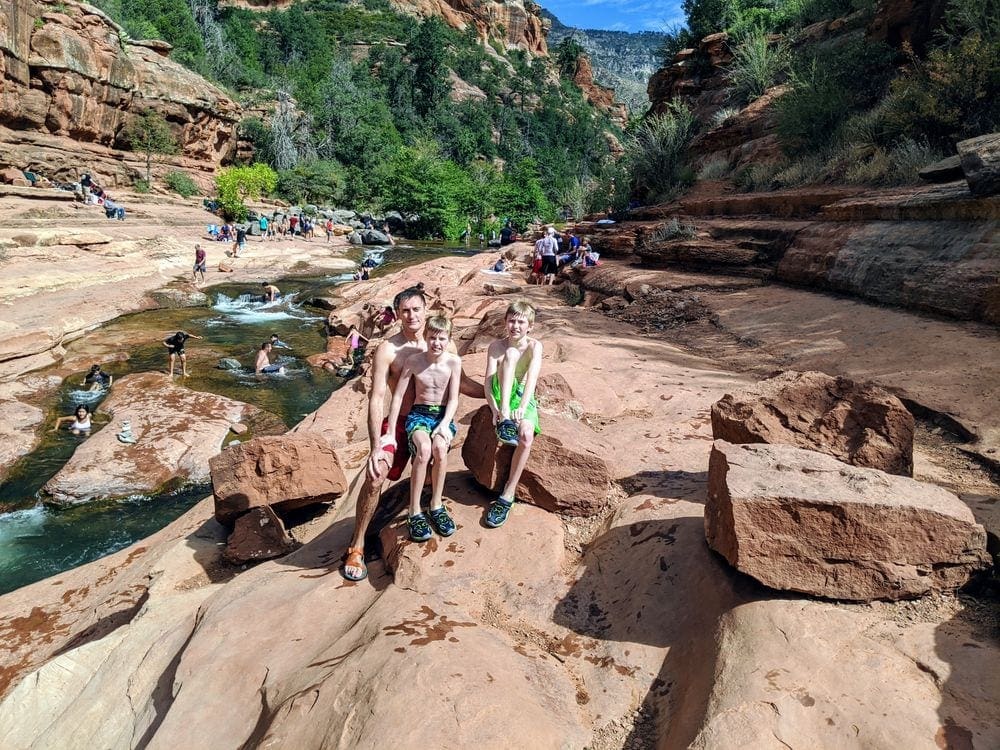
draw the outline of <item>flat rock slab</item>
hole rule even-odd
[[[962,500],[943,488],[871,469],[853,467],[817,452],[779,445],[735,445],[716,440],[710,457],[708,502],[705,511],[705,528],[709,545],[739,570],[771,587],[835,599],[858,600],[914,598],[934,591],[953,590],[965,584],[972,574],[989,566],[985,531]]]
[[[331,445],[321,435],[295,434],[262,437],[231,447],[211,458],[210,463],[217,521],[228,525],[253,508],[272,506],[282,512],[316,503],[332,502],[346,491],[348,484],[338,458]]]
[[[611,472],[604,458],[609,452],[601,437],[585,425],[560,416],[546,414],[541,417],[541,434],[535,436],[527,464],[517,488],[517,499],[551,511],[574,516],[587,516],[597,512],[606,504],[611,483]],[[499,491],[507,478],[514,447],[498,444],[489,407],[484,405],[473,415],[468,435],[462,447],[462,457],[477,482],[490,490]]]
[[[172,383],[167,374],[142,373],[117,379],[109,396],[98,411],[112,415],[112,422],[82,442],[68,462],[43,488],[47,500],[57,504],[70,505],[102,498],[154,493],[170,483],[207,483],[209,479],[209,459],[219,451],[232,423],[241,422],[261,412],[257,407],[213,394],[193,391]],[[125,420],[130,422],[137,443],[125,445],[116,436]]]
[[[788,371],[725,396],[713,405],[711,414],[713,438],[733,443],[785,444],[825,453],[847,463],[907,476],[913,474],[913,447],[914,419],[899,399],[882,388],[819,372],[794,372]]]

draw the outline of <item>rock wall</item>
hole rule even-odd
[[[463,31],[470,25],[474,26],[480,39],[485,41],[492,38],[504,41],[508,46],[522,49],[534,55],[544,56],[548,54],[546,36],[550,23],[540,16],[541,7],[529,0],[510,0],[498,2],[494,0],[393,0],[394,7],[404,13],[417,15],[424,18],[434,15],[441,17],[449,26]]]
[[[222,91],[167,57],[171,47],[164,42],[128,40],[124,31],[101,11],[87,4],[49,0],[9,0],[0,16],[0,128],[0,163],[34,171],[51,179],[69,181],[88,168],[104,185],[130,184],[141,172],[141,154],[123,153],[122,133],[132,114],[150,108],[164,115],[179,145],[180,163],[189,168],[212,169],[232,157],[236,147],[235,125],[241,117],[240,107]],[[88,147],[86,160],[79,157],[78,143]],[[27,139],[31,147],[22,148]]]
[[[596,108],[607,113],[612,120],[624,127],[628,117],[628,112],[626,106],[615,99],[615,89],[595,83],[591,61],[586,55],[581,55],[578,59],[573,81],[582,91],[586,100]]]

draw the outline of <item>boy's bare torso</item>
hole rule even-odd
[[[449,382],[454,372],[454,363],[456,356],[446,352],[440,355],[436,360],[432,360],[428,352],[421,352],[411,355],[406,363],[412,372],[414,391],[413,403],[427,405],[440,405],[445,403],[447,399]]]
[[[534,354],[536,340],[526,336],[523,340],[511,342],[508,338],[497,339],[490,346],[488,356],[500,363],[510,360],[514,360],[514,378],[516,382],[523,382],[532,362]]]

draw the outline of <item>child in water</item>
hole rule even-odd
[[[354,365],[356,352],[360,349],[362,340],[368,343],[369,339],[361,334],[356,325],[352,324],[345,338],[348,344],[348,351],[345,356],[343,364],[346,367]]]
[[[516,488],[528,459],[534,435],[540,432],[537,407],[534,393],[541,367],[543,350],[541,342],[528,336],[534,324],[535,309],[529,302],[521,300],[510,304],[505,315],[506,337],[494,340],[489,346],[484,386],[486,400],[491,410],[498,440],[504,444],[516,446],[505,486],[488,508],[485,521],[487,527],[496,528],[504,524],[514,503]]]
[[[64,422],[71,422],[70,431],[75,435],[89,436],[92,428],[91,413],[86,405],[81,404],[76,406],[74,415],[59,417],[51,431],[56,432]]]
[[[113,382],[113,376],[103,371],[100,364],[93,364],[81,385],[86,387],[91,391],[95,391],[100,390],[106,387],[110,387]]]
[[[412,459],[408,524],[410,539],[416,542],[425,542],[433,536],[427,517],[441,536],[451,536],[457,528],[443,504],[443,492],[447,468],[447,453],[457,430],[452,420],[457,410],[461,377],[461,358],[447,351],[452,327],[451,321],[441,316],[434,316],[427,320],[424,333],[427,350],[411,354],[405,361],[402,372],[393,392],[384,440],[395,446],[396,427],[404,397],[412,381],[414,385],[414,402],[404,424]],[[421,513],[420,498],[429,463],[431,465],[432,491],[429,514]]]

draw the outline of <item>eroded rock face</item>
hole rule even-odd
[[[258,506],[238,518],[228,539],[224,557],[229,562],[239,564],[272,559],[288,553],[296,547],[278,515],[268,506]]]
[[[517,489],[517,499],[551,511],[573,516],[586,516],[597,512],[606,504],[612,476],[603,456],[607,454],[602,438],[582,424],[562,417],[546,414],[542,418],[542,434],[535,436],[527,464]],[[507,477],[514,448],[497,444],[489,406],[483,406],[473,415],[468,436],[462,446],[462,457],[478,483],[491,490],[500,490]]]
[[[818,372],[797,373],[789,371],[758,383],[742,391],[726,395],[712,406],[712,425],[714,438],[732,443],[755,443],[784,444],[828,454],[849,464],[878,469],[889,473],[910,476],[913,472],[913,445],[914,419],[899,399],[881,388]]]
[[[959,142],[957,146],[962,168],[972,194],[978,197],[986,197],[1000,193],[1000,133],[993,133]]]
[[[865,601],[875,599],[899,600],[959,588],[975,573],[989,565],[984,527],[976,523],[969,508],[950,492],[939,487],[869,469],[851,467],[823,454],[782,445],[736,445],[716,440],[710,457],[708,499],[704,513],[707,543],[738,569],[768,586],[827,598]]]
[[[81,443],[67,463],[43,488],[48,500],[57,504],[72,505],[100,498],[152,493],[173,482],[198,484],[207,482],[209,459],[219,451],[232,423],[245,421],[263,413],[257,407],[210,393],[194,391],[171,383],[167,374],[141,373],[116,379],[109,396],[102,404],[98,413],[111,414],[111,422]],[[130,421],[135,444],[121,443],[116,436],[124,421]]]
[[[316,503],[332,502],[344,493],[348,485],[337,455],[327,441],[319,435],[298,434],[260,437],[227,449],[210,460],[211,476],[215,498],[215,516],[222,523],[229,524],[250,509],[269,506],[284,512]]]
[[[627,109],[621,102],[616,101],[614,89],[597,84],[594,79],[593,70],[590,59],[585,55],[581,55],[578,59],[573,81],[583,93],[587,101],[600,110],[607,113],[612,120],[624,126],[628,116]]]
[[[185,158],[215,167],[232,156],[236,147],[235,126],[242,114],[238,105],[215,86],[162,54],[161,44],[128,41],[123,31],[96,7],[67,0],[10,0],[9,12],[0,15],[0,73],[6,82],[0,93],[0,126],[4,126],[4,141],[11,137],[23,145],[19,133],[48,135],[106,147],[123,148],[122,133],[132,113],[152,108],[166,118]],[[3,150],[3,158],[18,167],[30,166],[51,179],[72,181],[88,168],[101,185],[131,184],[131,172],[110,152],[103,160],[96,151],[88,154],[94,163],[68,162],[59,142],[33,141],[28,149]]]
[[[540,7],[529,0],[510,0],[506,2],[470,0],[393,0],[393,6],[401,12],[414,14],[424,18],[434,15],[438,16],[454,29],[463,30],[470,25],[474,26],[480,39],[485,41],[491,38],[500,38],[513,47],[517,47],[535,55],[547,55],[546,35],[549,23],[539,16]]]

